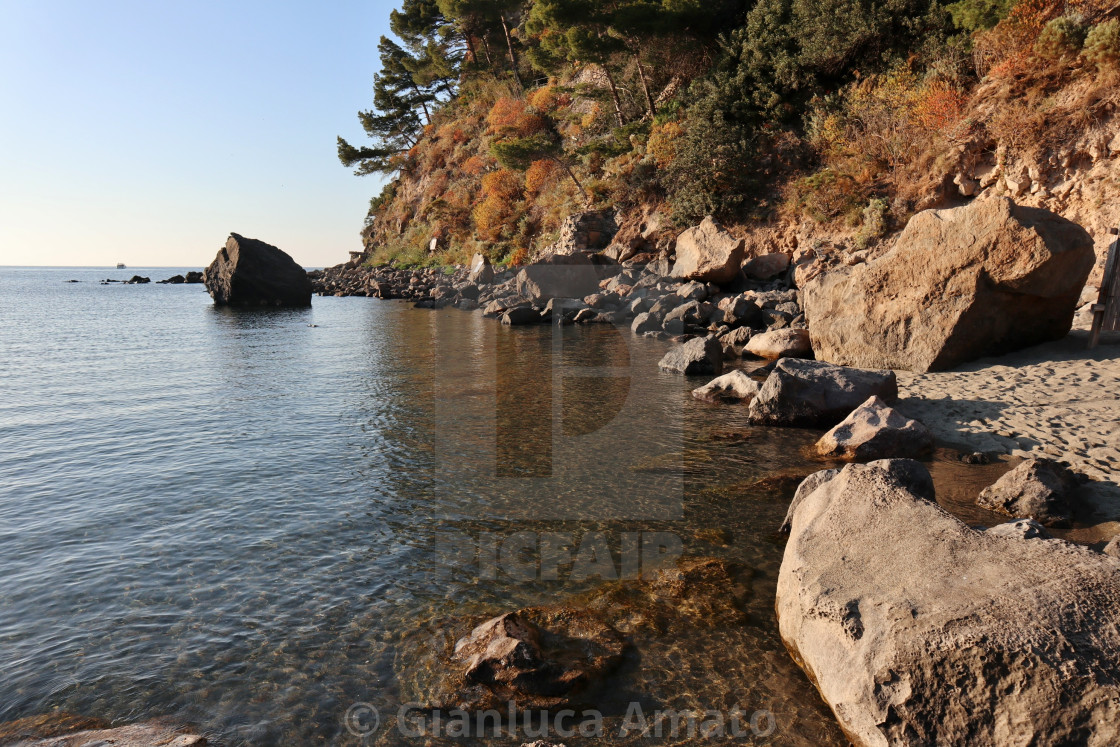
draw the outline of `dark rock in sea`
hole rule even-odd
[[[185,283],[192,284],[200,284],[204,282],[203,273],[199,271],[189,271],[185,277]]]
[[[124,283],[126,284],[146,284],[151,282],[151,278],[135,275]]]
[[[538,324],[544,321],[541,312],[532,307],[523,306],[510,309],[503,314],[501,318],[501,323],[508,326],[519,326],[533,324]]]
[[[186,278],[182,275],[176,275],[164,280],[158,281],[159,284],[183,284],[186,282]]]
[[[982,491],[977,501],[981,507],[1018,518],[1031,518],[1046,526],[1067,526],[1073,514],[1073,503],[1078,487],[1077,477],[1065,464],[1049,459],[1032,459],[1022,463],[1003,476],[995,483]]]
[[[658,332],[662,330],[662,326],[658,316],[649,312],[642,312],[635,316],[631,325],[632,332],[639,335],[649,332]]]
[[[78,283],[82,281],[80,281],[75,279],[71,279],[64,282],[69,283]]]
[[[505,614],[480,624],[468,635],[458,640],[446,662],[445,681],[435,694],[434,708],[461,707],[468,710],[504,709],[510,700],[520,708],[556,708],[583,703],[592,690],[620,664],[627,643],[625,637],[595,613],[577,609],[536,607]]]
[[[666,353],[659,363],[659,368],[663,370],[688,375],[700,375],[704,374],[717,375],[721,373],[723,368],[722,346],[714,336],[695,338],[673,348]]]
[[[781,636],[794,659],[811,678],[847,736],[855,745],[1103,745],[1120,743],[1120,681],[1115,672],[1120,655],[1120,560],[1059,539],[1029,538],[1022,529],[975,531],[912,489],[882,461],[866,465],[848,465],[803,498],[793,512],[790,536],[778,576],[776,606]]]
[[[872,396],[878,396],[889,404],[897,400],[897,381],[893,371],[866,370],[837,366],[817,361],[784,358],[778,361],[764,383],[759,394],[751,403],[749,414],[751,422],[761,425],[832,428]]]
[[[210,266],[204,271],[204,282],[216,305],[245,306],[310,306],[312,286],[306,271],[283,251],[262,241],[246,238],[233,233]]]

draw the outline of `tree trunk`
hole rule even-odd
[[[481,37],[483,45],[483,49],[487,62],[487,64],[490,70],[493,70],[494,65],[491,56],[487,38],[487,36],[484,32]]]
[[[649,116],[652,120],[655,116],[655,109],[653,100],[649,89],[648,84],[640,59],[636,54],[635,59],[640,79],[647,104]]]
[[[512,39],[506,19],[505,14],[501,12],[500,16],[503,30],[507,44],[508,51],[511,62],[512,70],[519,87],[523,89],[523,84],[518,71],[518,63],[512,43]]]
[[[478,62],[472,34],[468,32],[464,32],[465,41],[467,46],[469,59],[472,64],[477,64]]]
[[[430,113],[426,104],[423,100],[422,94],[417,87],[413,84],[413,89],[419,101],[424,113],[425,119],[425,124],[430,124],[431,120]]]
[[[562,167],[577,187],[586,203],[590,203],[590,197],[574,173],[570,166],[565,160],[558,158],[553,158],[553,161]]]
[[[620,98],[612,75],[606,65],[602,64],[600,66],[604,72],[610,89],[615,109],[616,117],[619,127],[625,126],[625,123],[622,111]]]

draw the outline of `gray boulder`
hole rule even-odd
[[[705,385],[693,390],[692,395],[698,399],[715,402],[742,402],[749,403],[758,393],[760,389],[760,384],[748,376],[744,371],[736,369],[714,379]]]
[[[520,326],[540,323],[545,320],[537,309],[527,306],[511,308],[501,316],[501,324],[509,326]]]
[[[205,737],[191,733],[184,727],[168,719],[155,719],[144,722],[114,727],[94,719],[86,719],[62,712],[55,712],[47,715],[29,717],[12,722],[0,723],[0,744],[19,747],[206,747],[208,742]]]
[[[634,334],[643,334],[651,332],[658,332],[662,330],[660,318],[656,315],[649,312],[642,312],[635,316],[631,325],[631,329]]]
[[[574,298],[582,298],[598,291],[600,276],[585,254],[578,253],[569,255],[557,255],[550,257],[548,261],[529,265],[520,270],[516,277],[515,286],[518,294],[535,302],[542,302],[553,297]]]
[[[1044,209],[1018,206],[1006,198],[979,199],[961,208],[925,211],[912,218],[889,253],[870,262],[821,274],[805,283],[801,299],[818,359],[846,365],[919,371],[943,370],[980,357],[997,355],[1068,335],[1080,293],[1095,260],[1092,237],[1078,225]]]
[[[722,372],[723,364],[722,347],[714,336],[694,338],[669,350],[659,363],[659,369],[689,375],[717,375]]]
[[[739,275],[745,247],[744,240],[732,237],[709,215],[699,226],[687,230],[678,237],[676,243],[676,261],[672,269],[672,277],[721,284],[730,282]]]
[[[872,396],[879,396],[884,402],[891,403],[897,399],[897,380],[893,371],[875,371],[836,366],[823,362],[786,358],[778,361],[764,383],[759,394],[750,406],[750,418],[755,424],[831,428],[848,416],[854,410]]]
[[[792,516],[791,531],[778,577],[776,605],[781,636],[795,661],[804,669],[834,713],[846,735],[855,745],[1103,745],[1120,743],[1120,679],[1116,675],[1120,651],[1120,560],[1057,539],[1028,539],[972,529],[908,487],[880,462],[867,465],[849,465],[803,498]]]
[[[769,280],[787,271],[791,262],[789,255],[781,253],[771,253],[755,257],[743,264],[743,271],[748,277],[759,280]]]
[[[476,253],[472,259],[469,271],[469,281],[477,285],[484,285],[492,283],[494,279],[494,270],[488,258],[484,255],[480,253]]]
[[[929,430],[920,422],[905,417],[877,396],[872,396],[852,412],[841,422],[819,439],[814,448],[820,456],[850,460],[872,460],[892,458],[908,458],[924,455],[933,449],[933,437]]]
[[[739,327],[728,332],[720,336],[720,341],[723,348],[724,355],[726,359],[733,359],[742,357],[745,351],[745,347],[753,335],[753,330],[748,327]]]
[[[1073,511],[1073,503],[1078,487],[1076,475],[1062,463],[1048,459],[1032,459],[1023,462],[981,492],[976,504],[984,508],[1018,518],[1030,518],[1046,526],[1060,526],[1069,524]]]
[[[204,283],[216,305],[243,306],[307,306],[311,305],[312,285],[305,270],[283,251],[262,241],[251,239],[232,233],[227,242],[204,272]]]

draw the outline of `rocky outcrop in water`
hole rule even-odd
[[[689,375],[712,374],[717,374],[721,373],[723,366],[722,348],[717,339],[713,337],[697,337],[670,349],[658,363],[661,370]]]
[[[845,365],[918,371],[944,370],[983,356],[990,356],[1064,337],[1070,330],[1079,294],[1094,263],[1093,240],[1083,228],[1047,210],[1017,206],[1007,198],[982,199],[960,208],[924,211],[912,218],[889,253],[871,262],[822,273],[805,284],[801,297],[818,359]]]
[[[820,482],[796,507],[778,580],[776,605],[781,635],[795,661],[807,672],[854,745],[879,747],[908,744],[999,745],[1115,744],[1120,740],[1120,682],[1115,673],[1120,656],[1120,560],[1056,539],[1026,538],[1024,532],[974,531],[925,497],[890,461],[848,466]],[[908,472],[925,471],[917,462],[909,462]]]
[[[208,744],[206,738],[188,732],[185,728],[168,720],[160,719],[125,726],[113,727],[97,719],[88,719],[65,713],[59,712],[0,724],[0,745],[11,747],[204,747]]]
[[[854,410],[874,395],[889,403],[897,400],[897,381],[894,372],[886,370],[867,370],[837,366],[823,362],[785,358],[778,361],[764,383],[757,397],[751,402],[749,414],[752,422],[762,425],[770,425],[831,428],[842,421]]]
[[[255,307],[260,306],[309,306],[311,302],[312,285],[305,270],[288,255],[276,247],[255,239],[249,239],[233,233],[204,273],[204,282],[216,305]]]
[[[982,491],[977,501],[981,507],[1018,518],[1027,518],[1035,520],[1045,526],[1067,526],[1073,515],[1075,498],[1079,485],[1077,477],[1065,464],[1049,459],[1030,459],[1018,465],[995,483]]]
[[[877,396],[872,396],[820,439],[814,447],[819,456],[849,460],[871,460],[918,457],[932,451],[934,444],[933,436],[922,423],[904,416]]]
[[[744,371],[734,370],[714,379],[707,384],[692,391],[693,397],[706,401],[719,402],[738,402],[749,403],[758,393],[760,389],[760,384],[748,376]]]

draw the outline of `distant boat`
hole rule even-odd
[[[117,263],[116,268],[117,269],[126,269],[126,265],[123,263]]]

